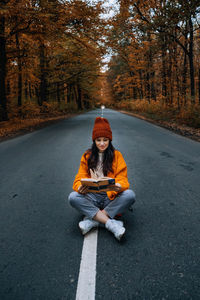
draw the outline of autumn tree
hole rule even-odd
[[[1,102],[1,115],[0,120],[4,120],[8,119],[8,98],[10,110],[10,104],[15,105],[15,100],[17,96],[17,107],[21,107],[24,99],[34,102],[36,98],[39,106],[42,106],[43,102],[56,101],[59,103],[63,100],[74,101],[78,108],[81,109],[91,104],[93,96],[95,95],[95,82],[99,74],[101,64],[100,60],[104,50],[101,43],[101,39],[104,33],[104,22],[100,16],[103,11],[101,1],[94,5],[87,1],[82,1],[78,0],[70,1],[23,0],[18,1],[11,0],[2,2],[1,19],[0,25],[1,35],[1,55],[0,59],[1,69],[1,80],[0,84]]]
[[[195,78],[197,71],[194,67],[194,61],[198,62],[197,43],[197,33],[199,28],[198,19],[200,11],[199,1],[185,1],[181,0],[167,1],[143,1],[121,0],[119,12],[110,22],[110,29],[108,33],[108,46],[112,48],[115,56],[111,59],[108,77],[114,81],[112,85],[116,94],[118,91],[118,99],[123,99],[124,95],[126,99],[147,99],[148,101],[160,99],[165,105],[177,105],[179,108],[187,103],[195,104],[196,95]],[[188,84],[190,88],[191,101],[188,101],[189,97],[188,92]],[[129,96],[123,94],[129,89]],[[118,67],[120,63],[120,70]]]

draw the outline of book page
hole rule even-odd
[[[82,178],[81,181],[95,182],[99,182],[104,181],[110,179],[114,179],[110,177],[102,177],[97,179],[89,178]]]

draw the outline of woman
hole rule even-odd
[[[119,241],[125,232],[125,229],[122,221],[115,220],[114,217],[120,213],[122,213],[128,209],[135,201],[135,193],[129,189],[129,184],[127,176],[127,167],[125,162],[121,153],[112,146],[112,132],[108,120],[98,116],[95,121],[92,136],[93,144],[91,148],[85,152],[82,156],[78,173],[75,178],[73,185],[74,192],[69,195],[69,204],[82,213],[85,217],[83,221],[78,223],[83,235],[90,231],[92,228],[96,227],[101,223],[105,224],[105,228],[112,232]],[[105,176],[115,178],[115,185],[111,191],[106,192],[94,193],[88,192],[88,187],[81,184],[81,178],[98,178]]]

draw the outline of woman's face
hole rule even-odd
[[[99,151],[99,152],[103,152],[108,148],[109,144],[109,139],[104,137],[97,137],[99,138],[95,139],[95,142],[97,147]]]

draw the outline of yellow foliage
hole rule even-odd
[[[193,127],[200,128],[200,109],[199,105],[195,104],[196,105],[189,105],[186,109],[182,108],[181,109],[178,115],[177,114],[177,119],[179,120],[183,120],[186,124]]]
[[[53,102],[49,103],[47,102],[43,102],[42,106],[38,106],[38,104],[33,102],[26,102],[20,107],[15,106],[12,102],[9,105],[9,119],[13,121],[15,121],[21,119],[43,118],[44,118],[52,116],[58,116],[69,112],[73,112],[77,111],[77,104],[73,102],[71,103],[64,103],[63,101],[59,103],[57,102]]]
[[[119,109],[130,111],[144,115],[157,120],[165,120],[179,122],[177,123],[183,124],[196,128],[200,128],[200,108],[197,104],[195,105],[190,105],[186,107],[181,107],[183,108],[179,111],[176,107],[164,105],[161,101],[151,101],[150,103],[146,100],[135,100],[129,101],[125,100],[117,103],[116,106]]]

